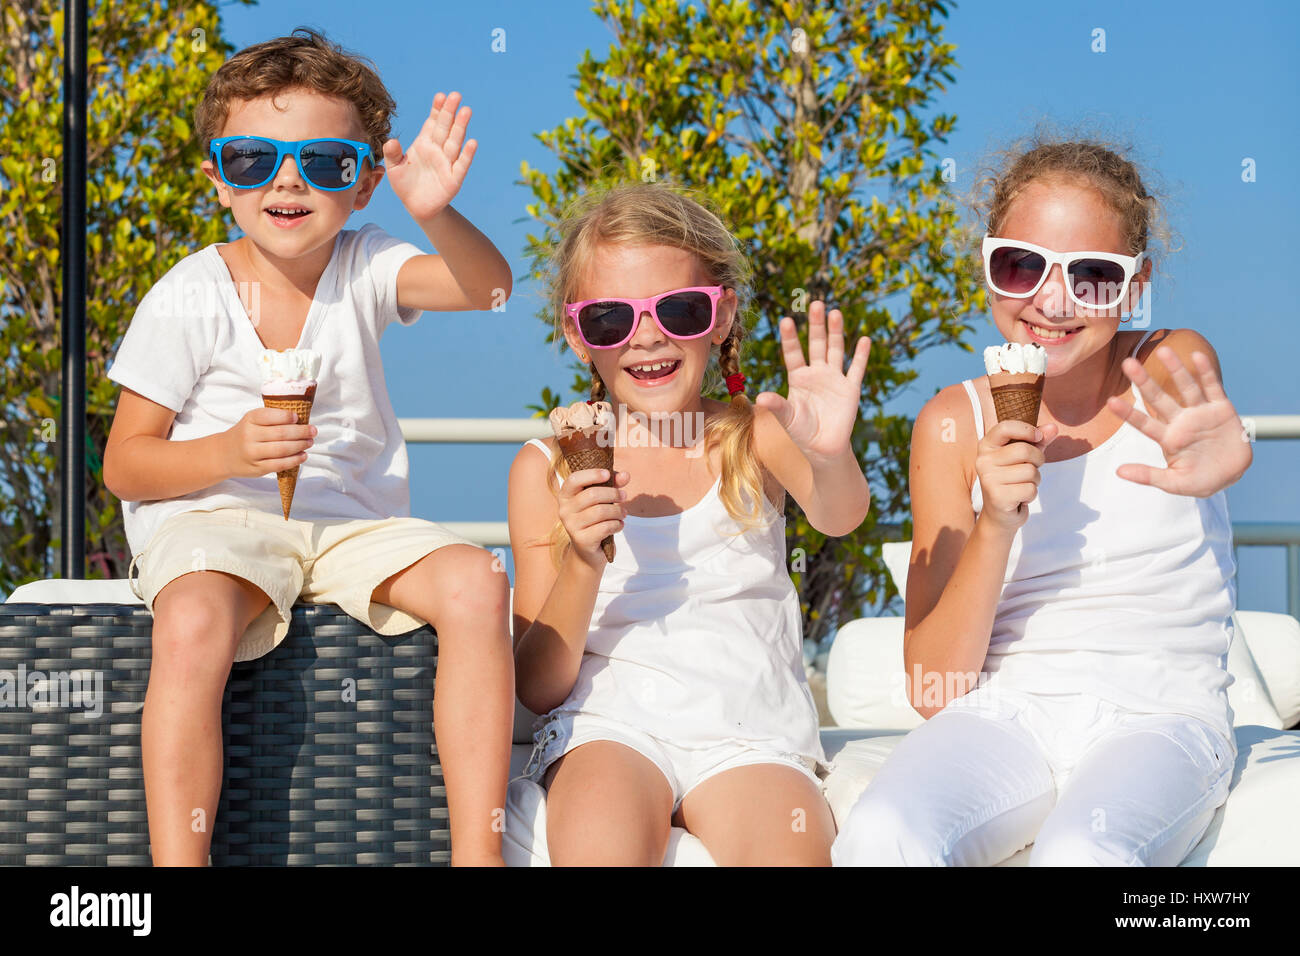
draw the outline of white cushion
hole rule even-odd
[[[1228,687],[1228,698],[1233,711],[1233,726],[1256,725],[1278,730],[1283,729],[1283,723],[1270,698],[1267,687],[1254,658],[1243,628],[1234,614],[1233,636],[1228,653],[1227,667],[1232,679]]]
[[[826,674],[827,707],[836,724],[841,727],[874,729],[878,732],[905,731],[920,725],[924,719],[908,704],[903,659],[903,618],[888,616],[853,620],[839,629],[829,653]]]
[[[1246,634],[1247,643],[1265,683],[1269,697],[1285,728],[1300,724],[1300,621],[1287,614],[1252,611],[1238,611],[1237,617]]]
[[[901,542],[887,542],[882,544],[882,558],[893,582],[898,590],[901,599],[906,599],[906,586],[912,542],[910,540]]]
[[[1216,814],[1206,834],[1182,866],[1300,866],[1300,829],[1294,818],[1300,803],[1300,732],[1275,730],[1270,728],[1243,726],[1235,729],[1238,752],[1229,799]]]
[[[831,770],[824,782],[824,790],[838,829],[845,822],[851,809],[894,747],[903,739],[904,734],[890,734],[863,736],[863,731],[844,729],[829,730],[822,730],[823,747]]]
[[[826,675],[827,708],[838,727],[872,728],[878,732],[907,730],[920,725],[924,719],[907,703],[903,655],[903,618],[890,616],[854,620],[840,629],[830,649]],[[1243,626],[1237,624],[1229,653],[1228,669],[1233,678],[1227,691],[1234,714],[1234,726],[1250,725],[1281,729],[1288,725],[1272,703],[1268,683],[1261,675]],[[1245,611],[1255,633],[1261,630],[1261,620]],[[1287,653],[1284,640],[1276,640],[1278,657]],[[1296,654],[1300,659],[1300,639],[1296,640]],[[1285,615],[1266,615],[1289,619]]]
[[[5,603],[79,604],[94,603],[143,605],[143,601],[132,592],[128,579],[74,579],[56,578],[36,581],[19,586],[6,599]]]

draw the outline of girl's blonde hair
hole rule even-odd
[[[735,290],[738,305],[728,337],[716,349],[720,377],[710,364],[706,391],[716,389],[723,377],[739,373],[745,314],[751,297],[751,270],[743,250],[715,213],[680,187],[659,183],[627,183],[592,190],[577,198],[568,208],[560,226],[560,237],[549,258],[548,304],[555,326],[555,340],[561,343],[568,320],[563,305],[577,300],[580,286],[599,246],[668,246],[694,254],[713,284]],[[743,390],[733,396],[726,411],[709,421],[702,436],[706,453],[721,446],[721,480],[719,495],[730,516],[744,529],[765,526],[763,474],[752,449],[753,409]],[[569,473],[558,451],[553,453],[548,477],[553,490]],[[569,538],[558,520],[551,536],[552,554],[557,562]],[[607,391],[592,362],[590,400],[606,400]]]

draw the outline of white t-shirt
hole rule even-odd
[[[358,230],[342,230],[318,284],[297,347],[314,349],[323,356],[310,422],[319,429],[301,467],[293,504],[293,518],[310,520],[409,516],[408,460],[404,441],[388,396],[379,347],[380,336],[393,319],[411,326],[423,312],[397,306],[397,273],[404,262],[423,251],[369,223]],[[180,441],[204,437],[232,428],[249,410],[263,406],[258,358],[264,349],[216,243],[179,261],[148,293],[138,307],[107,374],[110,379],[177,412],[168,439]],[[275,474],[252,478],[232,478],[180,498],[124,503],[124,523],[132,554],[140,554],[164,520],[178,513],[231,507],[255,509],[283,516]]]

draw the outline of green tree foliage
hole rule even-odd
[[[955,266],[951,240],[960,222],[932,144],[945,142],[956,119],[929,109],[951,79],[954,47],[942,41],[945,6],[932,0],[827,5],[793,0],[713,0],[685,5],[677,0],[598,0],[594,8],[616,37],[604,60],[587,53],[578,67],[576,96],[583,114],[538,137],[559,160],[552,176],[523,164],[522,177],[535,196],[527,210],[545,229],[528,241],[538,269],[569,200],[606,180],[661,179],[702,192],[745,246],[756,272],[753,321],[742,364],[751,396],[764,389],[784,392],[784,370],[775,329],[782,315],[792,315],[803,329],[809,302],[821,298],[843,311],[850,345],[862,333],[874,341],[854,446],[872,485],[873,511],[857,533],[835,540],[816,532],[793,503],[786,518],[793,571],[803,605],[805,636],[818,640],[849,619],[885,604],[895,594],[879,557],[878,542],[899,535],[881,524],[906,520],[910,424],[904,417],[884,414],[883,405],[915,377],[914,360],[927,347],[963,339],[971,311],[983,307],[983,290]],[[589,383],[580,364],[574,391],[584,395]],[[558,403],[554,394],[543,397],[544,408]]]
[[[119,502],[102,484],[102,455],[119,388],[105,376],[107,363],[145,292],[171,266],[197,248],[227,238],[225,221],[214,213],[210,185],[200,172],[191,119],[207,80],[232,49],[222,42],[216,4],[184,0],[102,0],[91,4],[88,31],[88,120],[86,381],[87,399],[86,550],[90,577],[125,577],[129,562]],[[57,428],[61,407],[60,250],[62,140],[63,3],[58,0],[7,1],[0,22],[0,222],[5,244],[0,256],[0,351],[4,361],[0,455],[0,591],[52,574],[60,542]]]

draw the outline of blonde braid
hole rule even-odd
[[[725,379],[740,372],[740,322],[733,322],[731,329],[719,348],[719,366]],[[745,404],[750,404],[746,394],[743,389],[731,397],[730,401],[734,404],[739,401]]]
[[[761,470],[752,448],[754,410],[743,388],[730,398],[730,406],[706,428],[706,443],[709,448],[719,444],[721,451],[721,481],[719,496],[731,517],[745,528],[763,527],[767,523],[763,514],[765,492]],[[740,344],[744,328],[737,317],[727,336],[719,346],[718,365],[725,378],[740,373]]]
[[[592,380],[590,390],[590,400],[594,402],[604,401],[607,396],[607,392],[606,387],[597,370],[593,360],[591,370]]]

